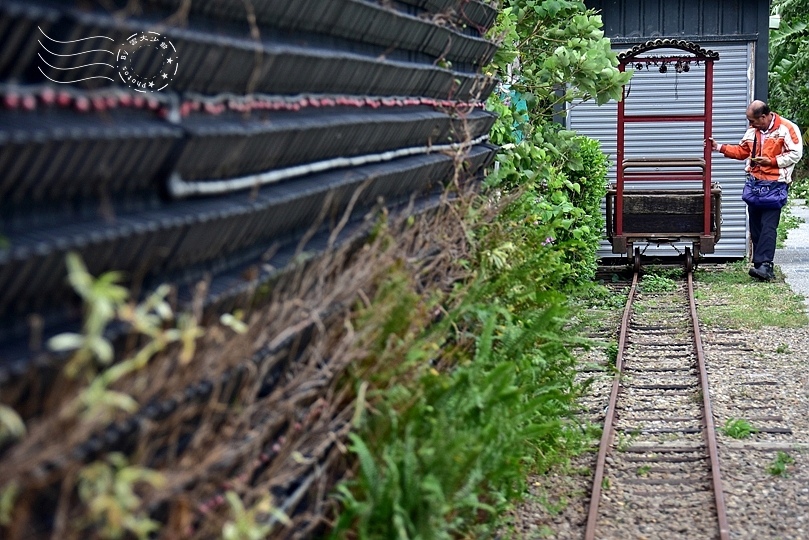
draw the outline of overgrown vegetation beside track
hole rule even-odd
[[[401,222],[382,216],[365,248],[354,254],[345,249],[307,266],[270,294],[270,306],[227,315],[212,327],[202,329],[197,316],[175,318],[167,303],[168,290],[144,304],[127,303],[125,293],[113,287],[114,276],[95,281],[81,271],[82,286],[112,289],[116,299],[105,307],[104,321],[131,324],[144,349],[123,362],[109,358],[110,350],[95,323],[81,335],[62,339],[80,347],[82,372],[49,407],[90,396],[106,416],[64,414],[34,426],[9,456],[29,464],[45,460],[48,429],[58,430],[65,448],[75,448],[85,436],[146,406],[159,392],[173,396],[205,374],[213,380],[251,356],[253,339],[306,324],[321,331],[298,360],[285,391],[254,397],[264,374],[245,369],[239,390],[224,404],[216,396],[183,412],[189,419],[206,418],[200,430],[182,432],[145,422],[140,436],[154,438],[127,459],[112,454],[89,465],[69,469],[57,510],[59,530],[68,538],[90,535],[114,539],[129,534],[144,538],[159,527],[168,536],[246,538],[289,535],[301,528],[338,538],[388,539],[486,536],[502,510],[523,494],[528,471],[545,471],[587,442],[572,415],[577,395],[572,347],[587,345],[572,328],[569,296],[579,287],[591,288],[602,224],[600,202],[604,195],[607,163],[596,142],[560,129],[553,121],[555,110],[577,97],[605,102],[617,96],[628,75],[622,74],[600,28],[600,19],[580,2],[561,0],[508,0],[494,33],[505,41],[492,70],[507,82],[487,105],[501,115],[492,140],[504,147],[481,193],[468,193],[459,182],[449,191],[456,198],[436,213]],[[293,493],[316,459],[322,459],[330,476],[312,476],[313,503],[290,520],[267,493]],[[13,508],[31,508],[36,490],[16,483],[17,474],[35,475],[33,464],[30,471],[4,473],[2,523],[14,525]],[[257,418],[280,410],[278,435]],[[181,440],[189,449],[181,460],[164,454]],[[148,507],[169,514],[168,524],[149,519]],[[519,49],[521,57],[513,78],[505,75]],[[236,464],[222,472],[216,459],[225,456]],[[162,475],[141,467],[148,462],[163,464]],[[234,449],[223,442],[260,438]],[[23,437],[20,425],[9,436]],[[459,181],[463,156],[458,156]]]
[[[379,389],[362,409],[362,420],[351,447],[358,460],[357,478],[340,486],[341,513],[333,537],[366,538],[446,538],[487,533],[501,509],[523,493],[528,471],[545,471],[586,442],[572,417],[578,390],[575,384],[571,347],[583,342],[566,324],[571,319],[566,294],[594,279],[596,249],[604,227],[599,206],[605,192],[607,163],[596,142],[559,129],[551,120],[556,106],[580,96],[602,101],[617,97],[626,76],[615,70],[616,60],[600,30],[600,20],[579,2],[518,0],[507,2],[496,28],[505,41],[495,66],[502,77],[519,49],[521,70],[488,103],[501,117],[493,131],[493,142],[503,146],[495,172],[487,179],[482,199],[468,207],[467,220],[470,259],[458,262],[469,269],[469,279],[456,285],[448,295],[427,294],[444,314],[438,323],[415,322],[373,354],[372,372],[357,372],[358,385],[374,379]],[[424,291],[412,291],[405,276],[381,287],[373,313],[423,313],[437,308],[423,304]],[[498,215],[483,220],[482,208],[495,204]]]

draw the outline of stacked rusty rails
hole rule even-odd
[[[344,39],[388,48],[395,43],[396,50],[391,52],[400,55],[421,54],[451,62],[455,66],[483,66],[490,62],[498,48],[480,36],[494,21],[495,10],[490,6],[474,2],[458,7],[456,2],[432,3],[433,11],[423,12],[425,7],[416,2],[411,13],[393,8],[384,4],[359,0],[308,0],[304,2],[260,2],[249,8],[240,0],[219,1],[193,2],[190,7],[191,14],[243,23],[249,14],[253,15],[258,25],[269,25],[290,33],[317,34],[322,38]],[[181,9],[182,0],[150,0],[150,3],[174,10]],[[465,31],[468,24],[479,30]],[[441,20],[442,25],[433,24],[436,19]]]
[[[191,115],[183,124],[188,138],[177,158],[176,171],[185,179],[228,178],[342,157],[355,157],[420,146],[429,141],[437,147],[457,141],[457,134],[467,129],[474,133],[488,133],[495,116],[485,111],[474,109],[462,120],[434,110],[403,110],[399,108],[362,108],[348,112],[335,107],[330,110],[307,109],[299,112],[277,112],[271,122],[257,118],[244,119],[240,113],[234,113],[214,119],[204,114]],[[227,150],[224,157],[219,149]]]
[[[12,340],[27,331],[25,314],[34,311],[54,318],[75,300],[64,278],[64,258],[70,250],[83,253],[92,272],[112,268],[143,276],[145,287],[155,286],[168,277],[176,277],[178,283],[187,283],[190,275],[201,276],[215,267],[225,280],[228,272],[245,266],[247,261],[259,259],[292,228],[304,229],[311,226],[325,202],[344,207],[360,189],[355,219],[360,221],[363,211],[384,195],[392,204],[404,204],[414,192],[428,193],[453,173],[454,163],[450,157],[440,154],[411,156],[396,163],[377,163],[354,168],[349,176],[339,171],[308,175],[251,198],[239,192],[212,198],[192,199],[129,213],[121,211],[113,222],[101,227],[98,220],[63,224],[56,229],[49,227],[31,228],[16,235],[0,266],[0,282],[7,295],[0,304],[0,311],[8,322],[0,336]],[[477,171],[488,161],[491,151],[486,145],[471,150],[468,157],[471,166]]]
[[[0,181],[0,201],[5,231],[27,228],[33,223],[45,224],[56,216],[64,201],[74,200],[78,203],[103,196],[125,200],[131,197],[149,198],[159,193],[158,178],[184,134],[180,127],[165,122],[151,114],[141,114],[133,110],[118,108],[101,113],[77,115],[72,111],[57,107],[41,107],[38,111],[0,110],[0,168],[4,173]]]
[[[638,276],[636,272],[621,323],[615,376],[597,460],[586,532],[586,539],[609,539],[647,537],[729,538],[713,417],[691,274],[671,292],[642,292],[638,290]]]
[[[364,186],[355,214],[359,216],[383,199],[391,206],[426,195],[454,174],[451,155],[469,155],[468,177],[475,178],[492,159],[495,150],[485,139],[495,117],[481,108],[495,82],[478,72],[497,49],[481,35],[493,22],[494,9],[479,2],[433,2],[392,5],[355,0],[257,3],[248,9],[243,2],[193,2],[187,12],[185,3],[168,0],[143,1],[139,14],[121,17],[124,12],[38,0],[4,2],[0,8],[0,90],[4,106],[0,128],[0,232],[4,240],[0,248],[0,359],[17,361],[31,339],[27,320],[33,315],[45,322],[44,340],[50,329],[77,322],[80,311],[64,277],[64,255],[77,250],[94,274],[113,269],[124,271],[146,289],[170,277],[180,289],[202,274],[228,273],[278,242],[294,243],[312,225],[326,199],[339,211],[351,200],[351,191]],[[161,92],[105,82],[109,50],[134,35],[152,32],[166,38],[178,65]],[[87,59],[86,80],[55,84],[78,54]],[[126,2],[113,2],[107,7],[126,8]]]
[[[10,0],[0,3],[0,331],[0,404],[13,408],[30,428],[26,437],[0,447],[0,489],[16,482],[24,491],[9,537],[59,537],[65,522],[53,516],[61,493],[68,493],[77,468],[118,451],[140,465],[166,472],[172,483],[145,505],[150,517],[193,516],[182,534],[215,539],[222,530],[205,517],[223,511],[224,494],[236,485],[269,493],[295,524],[290,534],[322,525],[323,487],[334,478],[354,409],[344,395],[327,403],[323,396],[347,367],[334,354],[347,307],[357,301],[354,288],[320,295],[318,269],[340,283],[345,262],[372,256],[359,249],[384,211],[394,221],[446,212],[447,188],[475,188],[497,151],[486,141],[495,117],[482,107],[496,82],[480,72],[497,50],[484,36],[497,10],[477,0],[380,1],[326,0],[275,2],[145,0],[135,14],[126,0],[101,3]],[[66,356],[46,350],[49,337],[81,328],[83,306],[66,279],[66,255],[77,252],[93,275],[119,270],[137,301],[168,283],[175,312],[193,311],[204,325],[247,305],[263,324],[246,345],[239,336],[205,335],[199,364],[184,367],[173,352],[145,376],[151,383],[127,389],[139,403],[136,409],[82,430],[65,429],[60,408],[80,391],[80,383],[63,375]],[[315,307],[305,312],[270,302],[298,279],[311,279],[305,300]],[[131,330],[120,320],[106,328],[105,337],[120,351],[133,351]],[[153,51],[139,56],[142,37],[153,39]],[[174,507],[193,492],[191,509]],[[412,255],[430,261],[429,248]]]
[[[403,3],[428,11],[426,17],[440,17],[445,21],[471,29],[483,34],[493,25],[497,15],[497,10],[489,3],[478,0],[466,0],[458,3],[452,0],[403,0]]]
[[[111,45],[91,45],[74,43],[101,31],[110,44],[123,43],[133,35],[159,28],[175,49],[183,65],[173,73],[169,89],[176,92],[198,92],[207,94],[264,92],[277,94],[322,93],[367,96],[405,95],[470,100],[487,96],[495,84],[476,72],[476,67],[470,63],[467,70],[454,70],[441,66],[441,55],[420,55],[416,58],[400,51],[395,36],[382,46],[319,34],[301,36],[268,26],[259,28],[254,39],[245,23],[216,22],[189,14],[186,28],[155,26],[151,19],[160,16],[171,18],[171,12],[154,8],[151,18],[122,20],[102,11],[63,10],[47,32],[41,26],[47,22],[37,4],[9,2],[5,9],[8,17],[25,18],[24,28],[34,32],[28,37],[41,52],[32,56],[26,50],[24,66],[19,62],[0,64],[8,75],[17,74],[13,79],[28,82],[42,82],[44,75],[55,78],[55,70],[66,69],[68,55],[79,54],[85,49],[93,55],[85,61],[95,66],[89,73],[97,77],[105,71],[103,51]],[[75,81],[85,88],[97,88],[102,80]],[[494,52],[487,48],[476,52],[487,59]],[[396,26],[389,25],[388,32],[397,32]]]

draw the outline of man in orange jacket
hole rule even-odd
[[[757,99],[749,105],[746,112],[749,127],[738,145],[720,144],[710,138],[711,148],[730,158],[746,161],[745,172],[758,180],[791,183],[793,169],[802,156],[802,140],[800,131],[794,123],[771,111],[766,103]],[[748,204],[749,227],[753,246],[753,267],[749,271],[749,276],[765,281],[774,279],[773,262],[776,246],[776,231],[780,220],[781,208],[759,208]]]

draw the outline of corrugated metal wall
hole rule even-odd
[[[716,141],[737,143],[746,129],[745,109],[752,93],[751,76],[752,72],[753,44],[749,42],[740,43],[700,43],[702,47],[719,52],[720,58],[714,68],[713,134]],[[661,74],[653,65],[651,70],[642,69],[634,74],[626,104],[628,114],[701,113],[703,100],[704,66],[692,66],[688,73],[676,74],[671,67],[666,74]],[[746,253],[746,209],[740,197],[744,181],[743,162],[727,159],[714,152],[712,159],[712,179],[722,185],[722,236],[714,254],[705,257],[720,258],[742,258]],[[695,123],[645,123],[626,125],[626,156],[681,157],[702,157],[702,125]],[[603,150],[613,162],[609,174],[611,182],[615,179],[617,108],[615,101],[598,108],[593,102],[576,103],[569,112],[568,121],[570,128],[599,140]],[[646,255],[670,256],[678,254],[672,246],[648,246]],[[600,257],[615,257],[609,244],[605,239],[599,252]],[[654,187],[663,189],[676,187],[667,183],[655,182]],[[653,51],[653,57],[665,54],[664,50]]]
[[[757,0],[714,0],[706,1],[684,0],[589,0],[585,2],[587,6],[601,11],[606,34],[610,36],[640,37],[653,36],[679,37],[683,36],[708,35],[727,36],[757,33],[759,5],[768,3]]]
[[[765,101],[768,93],[767,76],[768,22],[770,2],[758,0],[584,0],[587,7],[599,11],[603,21],[605,33],[615,43],[628,43],[632,44],[650,39],[666,37],[704,42],[714,41],[755,42],[754,52],[759,71],[754,80],[754,96]]]

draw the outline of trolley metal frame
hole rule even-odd
[[[617,161],[616,182],[607,198],[607,230],[613,253],[632,254],[633,242],[645,240],[649,242],[666,243],[691,240],[694,254],[714,252],[714,247],[720,236],[721,208],[721,187],[711,182],[711,147],[706,143],[701,158],[646,157],[630,159],[625,159],[625,133],[627,123],[654,122],[703,122],[704,140],[710,138],[712,130],[713,82],[713,63],[719,59],[719,54],[702,48],[693,42],[669,39],[657,39],[637,46],[619,55],[619,70],[624,71],[629,64],[642,65],[647,68],[651,64],[682,68],[693,63],[703,63],[705,67],[704,91],[704,105],[702,114],[626,114],[626,101],[630,92],[624,87],[623,98],[618,104],[617,129]],[[628,230],[625,213],[625,185],[626,181],[701,181],[701,190],[666,191],[658,190],[641,191],[632,190],[633,195],[648,196],[691,197],[689,204],[693,207],[694,197],[701,196],[701,204],[699,225],[685,231],[681,230]],[[650,50],[663,49],[677,49],[678,53],[661,56],[645,56]]]

